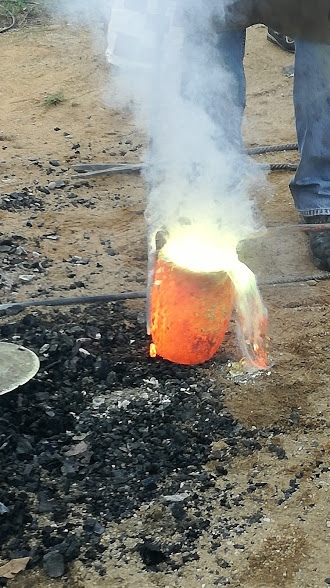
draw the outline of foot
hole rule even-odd
[[[270,28],[268,28],[267,37],[268,40],[272,43],[278,46],[284,50],[288,52],[293,53],[295,52],[295,45],[294,40],[287,36],[281,33]]]
[[[309,232],[311,257],[313,262],[316,267],[322,270],[330,271],[330,229],[326,229],[324,230],[314,230]],[[330,223],[330,215],[318,215],[316,216],[303,216],[304,222],[308,224],[321,224]]]

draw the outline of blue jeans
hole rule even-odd
[[[300,153],[300,163],[295,176],[289,185],[297,210],[308,217],[323,214],[330,215],[330,46],[313,43],[300,40],[296,40],[295,47],[295,72],[293,97],[294,101],[297,134]],[[246,32],[242,30],[227,32],[219,36],[219,49],[226,68],[232,71],[234,78],[234,105],[239,107],[242,117],[244,112],[246,96],[246,86],[243,62]],[[239,125],[233,128],[234,137],[241,133],[239,121]]]

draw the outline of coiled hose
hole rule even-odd
[[[4,33],[8,31],[13,28],[16,24],[16,18],[14,14],[0,3],[0,18],[2,14],[3,15],[7,16],[10,20],[10,24],[2,28],[0,28],[0,33]]]

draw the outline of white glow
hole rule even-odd
[[[194,272],[201,272],[205,273],[225,271],[236,276],[234,282],[243,289],[247,287],[252,273],[245,265],[238,260],[236,249],[237,245],[237,240],[234,235],[226,233],[222,235],[211,225],[205,225],[201,226],[194,224],[194,225],[178,228],[171,232],[167,242],[162,250],[162,255],[176,265]]]

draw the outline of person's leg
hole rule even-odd
[[[243,150],[242,128],[242,121],[246,100],[246,85],[243,61],[245,50],[245,44],[246,30],[233,30],[223,32],[205,39],[199,34],[186,36],[183,51],[184,72],[182,79],[182,94],[184,98],[192,101],[206,112],[215,126],[214,138],[217,142],[220,149],[227,149],[232,147],[236,150]],[[205,84],[205,71],[209,73]]]
[[[220,67],[224,69],[230,78],[230,82],[217,89],[217,97],[213,114],[214,120],[218,120],[219,124],[223,130],[223,134],[228,140],[228,142],[243,149],[242,126],[242,122],[246,101],[246,82],[243,61],[245,52],[246,30],[234,30],[224,32],[219,34],[217,46]]]
[[[294,83],[294,100],[297,132],[300,155],[300,163],[296,174],[290,185],[296,208],[302,215],[306,222],[330,222],[330,46],[311,43],[306,41],[296,40],[295,78]],[[326,230],[312,234],[310,243],[313,260],[316,266],[322,269],[330,269],[330,231]]]

